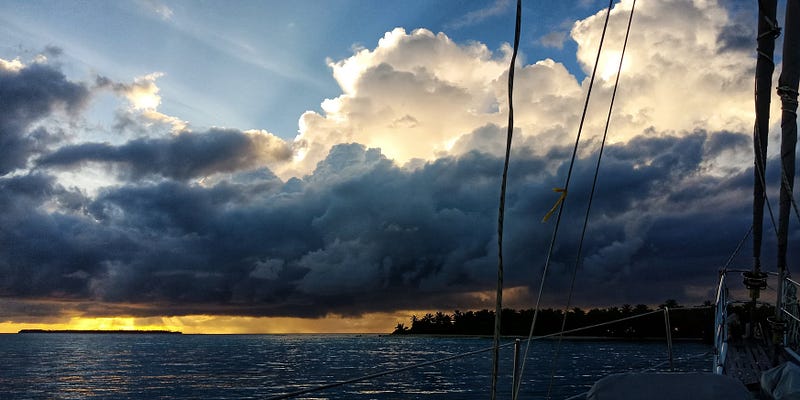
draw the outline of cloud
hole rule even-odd
[[[59,111],[69,114],[74,114],[84,106],[89,97],[89,90],[83,85],[69,81],[61,72],[45,64],[37,63],[26,66],[17,59],[10,61],[0,59],[0,134],[0,175],[5,175],[19,168],[24,168],[31,156],[40,152],[57,139],[58,132],[52,132],[43,127],[36,127],[35,124]]]
[[[0,178],[0,200],[3,210],[0,220],[3,226],[0,230],[3,246],[3,256],[0,262],[3,278],[0,284],[0,293],[7,296],[86,299],[90,294],[90,279],[103,269],[97,261],[113,255],[124,256],[125,240],[113,232],[94,229],[93,225],[82,216],[81,208],[89,202],[78,192],[68,190],[54,183],[54,178],[44,175],[34,174],[27,176]],[[59,213],[47,213],[46,208],[59,208]]]
[[[134,110],[154,110],[161,104],[161,98],[157,93],[161,90],[155,85],[155,80],[163,76],[163,73],[152,73],[135,79],[133,84],[129,85],[119,84],[114,85],[115,91],[119,91],[130,101],[131,105]]]
[[[216,128],[196,132],[187,128],[168,134],[142,123],[142,118],[159,104],[155,74],[122,85],[100,77],[95,84],[131,101],[125,115],[138,130],[136,138],[113,144],[79,136],[69,142],[46,140],[50,131],[35,124],[60,108],[74,114],[87,99],[87,86],[71,83],[49,65],[3,66],[0,91],[21,86],[11,111],[0,114],[3,135],[22,142],[2,160],[14,160],[0,179],[0,295],[48,314],[45,301],[56,301],[78,315],[200,315],[293,316],[354,315],[403,309],[479,308],[495,283],[497,203],[505,135],[508,47],[494,53],[480,43],[456,44],[447,35],[422,29],[409,32],[399,28],[385,34],[374,49],[357,49],[351,57],[328,62],[342,94],[322,102],[322,112],[309,111],[300,118],[300,135],[289,143],[266,132]],[[751,57],[730,35],[738,20],[714,2],[675,0],[639,3],[636,16],[581,263],[576,304],[659,303],[670,297],[690,304],[709,299],[717,269],[747,229],[752,199],[752,166],[749,133],[752,128]],[[588,82],[576,78],[557,60],[547,59],[517,65],[515,133],[506,210],[506,285],[521,293],[535,291],[553,225],[538,222],[557,199],[551,188],[562,187]],[[580,144],[546,292],[546,304],[560,304],[569,282],[609,98],[611,75],[596,83]],[[569,35],[578,43],[577,60],[589,71],[602,23],[602,12],[575,23]],[[617,63],[629,1],[615,5],[602,70]],[[90,192],[62,176],[69,172],[81,175],[90,167],[112,172],[120,179]],[[772,183],[780,176],[771,150],[768,177]],[[19,318],[19,303],[0,312],[3,318]],[[774,237],[766,236],[765,250],[774,248]],[[798,248],[796,231],[789,249]]]
[[[564,42],[566,39],[566,32],[555,31],[547,34],[543,36],[539,39],[539,42],[542,46],[547,47],[561,49],[563,48]]]
[[[157,0],[142,0],[138,3],[147,10],[157,15],[164,20],[171,20],[174,13],[172,9],[166,5]]]
[[[492,4],[484,8],[472,11],[447,24],[447,29],[457,29],[478,24],[489,18],[504,14],[511,7],[511,0],[495,0]]]
[[[144,131],[152,130],[153,125],[167,125],[174,134],[188,129],[188,123],[178,118],[161,113],[156,110],[161,103],[160,89],[156,84],[156,80],[165,74],[158,72],[154,72],[134,79],[133,83],[128,84],[115,82],[105,76],[96,76],[95,87],[99,89],[109,89],[126,99],[130,106],[126,110],[118,112],[115,128],[120,131],[129,128],[139,128]]]
[[[366,312],[419,308],[480,307],[476,293],[491,290],[496,259],[496,201],[502,157],[473,151],[432,161],[412,170],[400,167],[376,150],[353,144],[336,146],[309,176],[284,182],[270,174],[236,173],[203,185],[171,180],[154,183],[132,183],[108,188],[94,198],[80,197],[46,209],[40,206],[56,195],[71,194],[42,174],[2,180],[5,205],[1,233],[11,246],[0,258],[6,283],[2,288],[6,295],[20,299],[35,295],[116,304],[136,316],[208,314],[267,316],[319,316],[331,313],[354,315]],[[584,255],[580,300],[598,303],[657,302],[681,292],[684,283],[706,281],[747,226],[750,168],[721,178],[704,173],[703,162],[718,151],[719,141],[747,142],[744,134],[695,132],[687,136],[643,135],[608,147]],[[528,152],[513,158],[507,208],[507,282],[510,287],[536,286],[530,278],[540,268],[551,227],[537,222],[555,200],[550,188],[559,185],[567,160],[562,158],[552,173],[545,167],[554,161]],[[578,158],[573,191],[569,194],[561,239],[554,258],[548,301],[556,302],[568,283],[594,160],[589,156]],[[623,289],[629,285],[652,281],[656,275],[660,283],[645,290]],[[713,223],[719,234],[707,235],[696,221]],[[36,246],[28,246],[31,237],[39,238]]]
[[[632,134],[650,126],[658,131],[690,132],[696,129],[723,130],[742,132],[752,129],[753,111],[749,100],[752,96],[752,51],[726,46],[725,39],[732,21],[725,9],[715,2],[675,0],[637,5],[622,74],[620,90],[615,107],[617,120],[626,119]],[[600,71],[616,70],[631,4],[629,0],[613,6],[604,51],[600,61]],[[605,12],[600,12],[575,24],[570,34],[578,44],[577,58],[587,73],[591,73]],[[606,94],[615,74],[604,74],[606,83],[600,87]],[[624,137],[630,133],[619,132]]]
[[[401,163],[414,158],[433,159],[443,152],[460,136],[488,123],[499,123],[503,118],[498,101],[499,79],[505,71],[509,54],[507,50],[498,58],[482,44],[459,45],[443,34],[436,34],[423,29],[408,33],[400,27],[384,35],[374,50],[362,49],[348,59],[328,63],[344,93],[340,97],[323,101],[324,116],[314,112],[306,112],[300,119],[300,134],[295,141],[303,156],[297,167],[308,171],[323,159],[332,146],[339,143],[356,142],[381,149],[384,154]]]
[[[73,168],[90,162],[103,163],[112,163],[118,165],[120,174],[127,179],[139,180],[143,177],[154,174],[174,179],[183,180],[202,177],[219,173],[227,173],[288,160],[291,156],[291,149],[279,138],[264,131],[251,131],[243,132],[236,130],[213,129],[200,133],[184,132],[168,138],[148,139],[135,139],[117,147],[107,143],[86,143],[61,147],[60,149],[37,160],[37,165],[50,168]]]
[[[359,49],[349,58],[328,62],[343,93],[322,103],[322,113],[307,111],[300,119],[300,132],[294,144],[298,157],[293,169],[279,172],[279,176],[307,173],[338,143],[356,142],[381,149],[383,154],[401,164],[417,159],[430,160],[452,153],[454,144],[460,142],[457,152],[469,151],[462,144],[487,145],[486,141],[477,142],[466,139],[478,128],[491,125],[504,126],[507,115],[506,84],[509,53],[508,46],[495,53],[478,43],[457,44],[444,34],[421,29],[410,32],[397,28],[385,34],[374,49]],[[752,55],[735,44],[730,34],[742,17],[732,17],[718,3],[676,0],[638,5],[615,106],[611,141],[626,141],[647,129],[679,135],[697,130],[743,132],[752,129],[753,108],[747,100],[751,97]],[[542,154],[555,146],[569,145],[576,131],[589,79],[580,81],[561,63],[550,58],[520,66],[515,78],[515,126],[520,128],[514,145],[527,147]],[[600,76],[585,122],[585,138],[597,140],[605,125],[607,104],[618,65],[631,1],[616,4],[611,13],[610,27],[599,66]],[[569,35],[578,45],[577,58],[586,73],[590,74],[605,14],[601,12],[573,24]]]
[[[60,57],[63,53],[63,49],[57,46],[51,45],[46,45],[43,52],[44,55],[49,57],[54,58]]]
[[[22,70],[25,66],[18,57],[10,61],[0,59],[0,67],[6,72],[17,73]]]

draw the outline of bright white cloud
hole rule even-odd
[[[24,69],[24,65],[18,57],[10,61],[0,58],[0,69],[10,72],[19,72],[23,67]]]
[[[324,115],[309,111],[301,117],[300,134],[296,140],[297,146],[307,152],[303,161],[309,169],[324,157],[330,147],[336,143],[356,142],[381,149],[385,154],[401,163],[414,158],[431,159],[446,151],[454,139],[490,122],[498,122],[502,116],[494,82],[504,74],[509,54],[506,48],[499,58],[482,44],[458,45],[443,33],[436,34],[423,29],[408,33],[400,27],[384,35],[374,50],[360,49],[352,57],[329,64],[344,94],[323,103]]]
[[[752,85],[751,70],[753,66],[749,52],[732,50],[722,51],[724,30],[731,22],[726,10],[714,1],[672,0],[674,1],[640,2],[637,6],[623,68],[616,110],[617,120],[624,120],[627,130],[616,135],[619,141],[650,127],[657,131],[690,132],[696,129],[705,129],[710,131],[727,130],[742,132],[751,129],[753,117],[751,99]],[[598,72],[606,81],[600,96],[608,94],[624,38],[625,28],[632,2],[627,0],[616,5],[612,11],[603,54]],[[571,35],[578,44],[578,60],[588,74],[594,61],[605,13],[601,12],[574,24]]]
[[[155,81],[165,75],[160,72],[154,72],[149,74],[135,78],[131,84],[113,82],[109,79],[104,77],[97,77],[97,86],[103,88],[108,87],[115,93],[126,100],[128,104],[127,108],[119,111],[117,126],[118,130],[133,126],[142,128],[151,134],[160,131],[163,126],[174,134],[188,129],[188,123],[176,117],[167,115],[157,111],[161,103],[160,89]]]
[[[328,63],[342,90],[341,96],[322,102],[323,113],[307,112],[300,119],[300,134],[293,143],[297,154],[293,171],[310,171],[336,143],[356,142],[381,149],[383,154],[401,164],[414,159],[430,160],[453,151],[460,153],[475,149],[485,151],[505,141],[501,129],[495,137],[486,135],[486,126],[504,127],[507,116],[506,85],[509,50],[506,46],[496,54],[480,43],[457,44],[444,34],[421,29],[411,32],[398,28],[385,34],[374,49],[360,48],[349,58]],[[626,53],[610,138],[614,142],[626,141],[646,131],[684,135],[697,130],[746,132],[752,124],[750,55],[742,51],[723,49],[723,36],[731,21],[725,9],[715,1],[673,0],[638,4]],[[560,62],[546,59],[522,67],[517,73],[515,87],[516,125],[520,130],[515,146],[526,146],[533,151],[544,153],[554,145],[565,145],[573,142],[589,80],[579,82]],[[613,8],[599,69],[599,77],[584,127],[584,135],[588,139],[602,134],[609,99],[620,58],[631,1],[623,1]],[[590,73],[601,34],[605,10],[573,24],[570,37],[578,43],[577,57],[586,72]]]
[[[130,103],[133,110],[154,110],[161,104],[161,98],[158,94],[160,90],[155,83],[156,79],[162,77],[164,73],[156,72],[141,77],[137,77],[132,84],[126,87],[123,93]]]
[[[167,115],[159,112],[153,109],[146,109],[141,111],[141,116],[148,122],[147,125],[152,125],[152,123],[161,124],[169,126],[171,132],[176,133],[181,132],[188,129],[188,123],[176,117]]]

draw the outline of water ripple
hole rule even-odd
[[[0,391],[3,399],[146,399],[161,398],[190,399],[199,398],[232,399],[262,398],[489,347],[490,338],[456,338],[326,335],[179,335],[134,336],[130,335],[25,334],[21,335],[0,335],[0,353],[5,357],[0,369]],[[490,352],[475,356],[426,367],[309,395],[303,399],[331,399],[342,398],[391,400],[396,399],[485,399],[489,388],[491,364]],[[555,398],[565,397],[585,391],[595,380],[609,373],[643,369],[665,360],[666,352],[664,343],[598,342],[564,342],[552,382]],[[532,347],[522,388],[524,398],[541,397],[550,383],[551,359],[555,343],[538,341]],[[507,348],[501,354],[500,397],[510,397],[511,350]],[[699,343],[679,343],[675,345],[676,358],[706,352],[710,349]],[[678,366],[684,370],[707,370],[711,356]]]

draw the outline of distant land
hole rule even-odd
[[[67,330],[26,329],[18,331],[19,334],[34,333],[61,334],[178,334],[178,335],[183,333],[179,331],[159,330]]]
[[[620,307],[594,308],[586,311],[576,307],[567,311],[567,318],[564,322],[564,311],[550,308],[539,310],[534,336],[556,335],[559,331],[567,331],[571,337],[579,336],[597,338],[617,338],[639,340],[647,338],[659,338],[665,336],[665,315],[657,310],[669,309],[670,335],[673,339],[701,339],[708,342],[712,340],[714,331],[715,313],[711,302],[692,307],[681,306],[672,298],[654,309],[641,303],[635,306],[627,304]],[[494,326],[494,311],[484,309],[479,311],[455,311],[451,314],[441,312],[429,313],[422,316],[412,315],[410,326],[399,322],[393,332],[394,335],[456,335],[489,336],[493,334]],[[502,336],[527,336],[530,332],[530,328],[534,313],[532,309],[520,310],[502,309]],[[749,305],[729,307],[729,314],[736,313],[746,322],[749,315],[758,315],[764,317],[774,314],[774,308],[765,304],[754,309]]]

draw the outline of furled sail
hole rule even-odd
[[[785,20],[782,69],[777,90],[782,102],[781,172],[780,208],[778,230],[778,269],[782,272],[786,270],[786,260],[788,228],[793,198],[793,185],[795,177],[795,158],[797,133],[798,84],[800,80],[800,21],[800,0],[787,0]]]
[[[765,201],[765,166],[767,151],[769,124],[769,114],[772,79],[775,65],[773,59],[775,39],[780,33],[776,18],[777,0],[759,0],[758,38],[755,91],[756,111],[756,120],[754,128],[755,177],[754,188],[753,217],[753,244],[754,272],[759,272],[761,268],[760,260],[763,225],[763,216]]]

